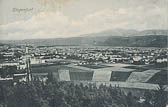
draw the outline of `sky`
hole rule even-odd
[[[142,30],[157,29],[168,29],[168,0],[0,0],[0,40],[19,40],[26,39],[49,38],[60,38],[71,37],[80,35],[84,34],[95,33],[111,29],[132,29],[140,31]]]

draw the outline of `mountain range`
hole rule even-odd
[[[81,35],[75,37],[63,38],[58,38],[40,39],[34,39],[16,40],[0,40],[0,43],[11,44],[33,44],[39,46],[44,46],[63,45],[84,45],[109,46],[128,46],[133,47],[131,46],[142,47],[167,47],[168,31],[168,30],[146,30],[142,31],[132,30],[114,29],[116,30],[108,30],[96,33],[87,34]]]

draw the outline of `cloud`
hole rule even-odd
[[[78,19],[74,19],[58,11],[56,12],[51,12],[47,11],[41,12],[31,17],[30,19],[26,20],[17,21],[15,22],[3,25],[0,25],[0,33],[1,39],[21,39],[40,38],[47,38],[64,37],[68,37],[75,36],[83,34],[100,32],[101,31],[109,29],[114,29],[118,28],[127,29],[135,29],[139,30],[150,29],[166,29],[168,28],[167,19],[166,8],[161,8],[156,6],[151,8],[152,9],[148,9],[142,6],[138,6],[140,7],[132,8],[126,8],[112,9],[110,8],[95,12],[87,15],[82,18]]]

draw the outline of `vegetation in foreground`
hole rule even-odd
[[[145,100],[141,103],[138,97],[134,96],[133,96],[130,91],[127,95],[118,87],[107,87],[103,85],[101,85],[98,89],[95,85],[91,84],[90,83],[87,87],[82,84],[78,85],[74,85],[73,83],[63,82],[58,82],[49,80],[45,83],[38,81],[33,81],[29,83],[22,82],[15,85],[6,85],[0,84],[0,107],[164,107],[166,106],[167,96],[167,92],[164,91],[164,88],[160,87],[158,91],[149,91],[145,92],[144,97]]]

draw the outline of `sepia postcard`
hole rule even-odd
[[[0,0],[0,107],[168,107],[168,21],[168,0]]]

